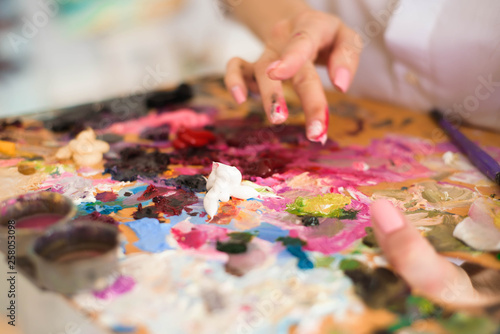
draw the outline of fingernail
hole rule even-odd
[[[327,135],[326,133],[324,134],[318,138],[318,143],[319,141],[322,145],[326,145],[325,144],[327,140]]]
[[[310,124],[307,128],[307,133],[308,137],[314,140],[316,140],[316,139],[324,134],[324,127],[321,121],[317,120],[312,121]]]
[[[326,143],[327,139],[327,134],[326,127],[322,122],[318,120],[314,120],[307,128],[306,134],[307,133],[308,140],[315,142],[319,142],[323,145]]]
[[[268,73],[270,72],[276,68],[281,64],[281,60],[277,60],[277,61],[272,62],[268,67],[266,70],[266,74],[270,74]]]
[[[271,107],[270,119],[273,124],[278,124],[282,123],[286,120],[287,116],[287,113],[285,113],[282,107],[279,103],[275,102],[274,102]]]
[[[404,217],[402,215],[389,201],[382,199],[374,202],[371,206],[371,213],[372,221],[377,225],[378,225],[384,234],[390,234],[404,227],[405,225]]]
[[[231,93],[233,97],[238,104],[241,104],[246,101],[246,97],[242,90],[239,86],[235,86],[231,88]]]
[[[351,76],[350,71],[343,67],[339,67],[335,73],[334,84],[340,91],[345,93],[349,87],[351,79]]]

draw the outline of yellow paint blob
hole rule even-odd
[[[351,198],[341,194],[331,193],[333,194],[325,194],[310,198],[298,197],[293,204],[288,205],[287,210],[288,212],[299,215],[310,215],[328,217],[340,217],[343,212],[343,208],[351,203]]]

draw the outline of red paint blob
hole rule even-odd
[[[145,201],[157,196],[161,195],[160,191],[153,185],[151,183],[143,193],[138,199],[140,201]]]
[[[181,128],[177,133],[177,137],[174,141],[173,144],[177,149],[181,149],[189,147],[203,147],[211,143],[215,142],[216,138],[214,134],[209,131],[205,130],[197,130]]]
[[[180,189],[178,192],[172,195],[168,196],[157,196],[152,200],[155,205],[158,211],[164,213],[168,216],[176,216],[181,214],[184,209],[188,213],[192,211],[192,209],[186,207],[195,204],[198,202],[198,198],[194,193],[185,191]]]
[[[96,200],[103,202],[112,202],[116,200],[118,195],[113,192],[101,192],[103,193],[98,193],[96,196]]]
[[[47,214],[38,214],[21,218],[16,221],[16,228],[22,228],[41,229],[45,228],[61,220],[64,216],[56,214],[49,213]]]

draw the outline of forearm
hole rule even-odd
[[[232,13],[233,13],[234,17],[246,25],[262,40],[266,40],[270,34],[274,25],[280,21],[294,16],[311,8],[304,0],[239,0],[240,4],[234,5]],[[229,0],[220,0],[224,2]]]

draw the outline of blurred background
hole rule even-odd
[[[142,92],[204,74],[223,73],[227,61],[234,56],[240,56],[248,60],[256,60],[262,49],[262,45],[248,30],[224,15],[231,12],[231,6],[236,6],[240,0],[229,0],[222,2],[215,0],[40,0],[34,1],[0,0],[0,117],[24,114]]]

